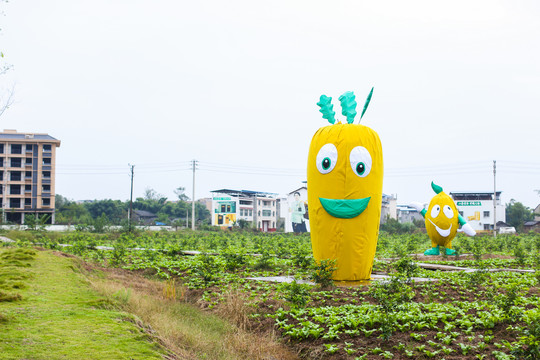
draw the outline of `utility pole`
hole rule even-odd
[[[494,190],[493,201],[494,213],[493,211],[494,217],[494,221],[493,219],[494,225],[494,229],[493,236],[496,237],[496,222],[497,224],[496,215],[496,172],[496,160],[493,160],[493,166],[494,186]]]
[[[192,160],[193,179],[193,183],[192,202],[192,230],[195,230],[195,173],[197,162],[197,160]]]
[[[128,164],[129,167],[130,165],[131,173],[131,183],[130,200],[130,204],[128,214],[128,231],[131,232],[131,224],[132,212],[132,208],[133,200],[132,202],[133,194],[133,185],[134,171],[134,167],[135,165]]]

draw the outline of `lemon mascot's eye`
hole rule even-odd
[[[313,253],[316,261],[327,259],[335,260],[337,269],[332,276],[336,280],[363,280],[370,279],[377,241],[382,201],[383,159],[380,140],[376,132],[366,126],[353,123],[356,112],[355,95],[348,91],[339,98],[343,115],[347,117],[347,123],[336,122],[335,115],[330,97],[322,95],[318,104],[323,115],[332,125],[320,128],[312,138],[308,156],[308,205]],[[361,116],[363,116],[371,99],[372,89],[364,106]]]

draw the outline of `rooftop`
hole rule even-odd
[[[47,134],[43,133],[30,133],[22,132],[24,133],[19,133],[15,130],[6,129],[2,132],[0,132],[0,139],[21,140],[42,140],[61,143],[59,140]]]
[[[453,191],[448,194],[455,195],[493,195],[494,192],[492,191]],[[498,196],[502,193],[502,191],[498,191],[496,192]]]
[[[241,190],[223,189],[219,189],[221,190],[215,190],[210,192],[213,193],[220,193],[227,194],[231,196],[245,196],[249,197],[258,196],[265,197],[278,195],[275,193],[263,192],[247,190]]]

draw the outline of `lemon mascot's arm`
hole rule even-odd
[[[308,157],[307,176],[309,213],[313,254],[316,261],[327,259],[336,259],[337,269],[332,276],[336,280],[363,280],[370,279],[378,235],[382,198],[383,160],[381,143],[377,133],[368,127],[354,123],[356,108],[355,94],[346,91],[340,98],[342,113],[347,119],[347,123],[336,122],[335,115],[330,97],[322,95],[318,104],[323,117],[329,121],[331,125],[320,128],[315,134],[311,142]],[[372,88],[365,103],[360,119],[364,114],[370,101],[373,90]]]
[[[452,255],[456,253],[452,248],[452,241],[458,231],[459,224],[463,227],[460,230],[473,237],[476,233],[472,228],[459,213],[454,201],[444,192],[442,188],[432,182],[431,187],[437,195],[432,198],[427,210],[419,203],[413,201],[410,205],[418,210],[425,219],[426,230],[432,242],[432,248],[425,251],[423,255],[440,255],[439,247],[442,246],[446,248],[446,255]]]

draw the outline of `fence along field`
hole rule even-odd
[[[532,271],[540,268],[540,238],[539,234],[469,238],[459,236],[453,241],[457,256],[422,257],[409,255],[421,252],[430,242],[425,234],[392,235],[380,233],[373,273],[391,275],[386,281],[350,286],[332,284],[328,276],[336,265],[330,261],[315,265],[311,256],[309,235],[269,234],[242,232],[175,232],[92,234],[87,233],[47,234],[11,233],[7,236],[16,240],[19,246],[38,244],[43,247],[68,252],[101,266],[118,268],[162,279],[168,290],[163,295],[181,302],[189,302],[233,320],[241,327],[256,332],[278,332],[285,344],[298,353],[301,358],[340,359],[429,359],[537,359],[540,355],[539,273]],[[459,266],[476,271],[440,271],[420,268],[417,263]],[[247,277],[290,276],[299,281],[288,283],[253,281]],[[244,304],[233,316],[225,311],[233,298],[242,300]],[[437,281],[415,282],[413,277],[431,278]],[[300,280],[317,281],[317,286],[302,284]],[[185,250],[200,251],[199,255],[185,255]],[[528,272],[507,271],[503,269],[532,270]],[[98,246],[108,246],[113,250],[100,250]],[[59,243],[73,245],[60,248]]]

